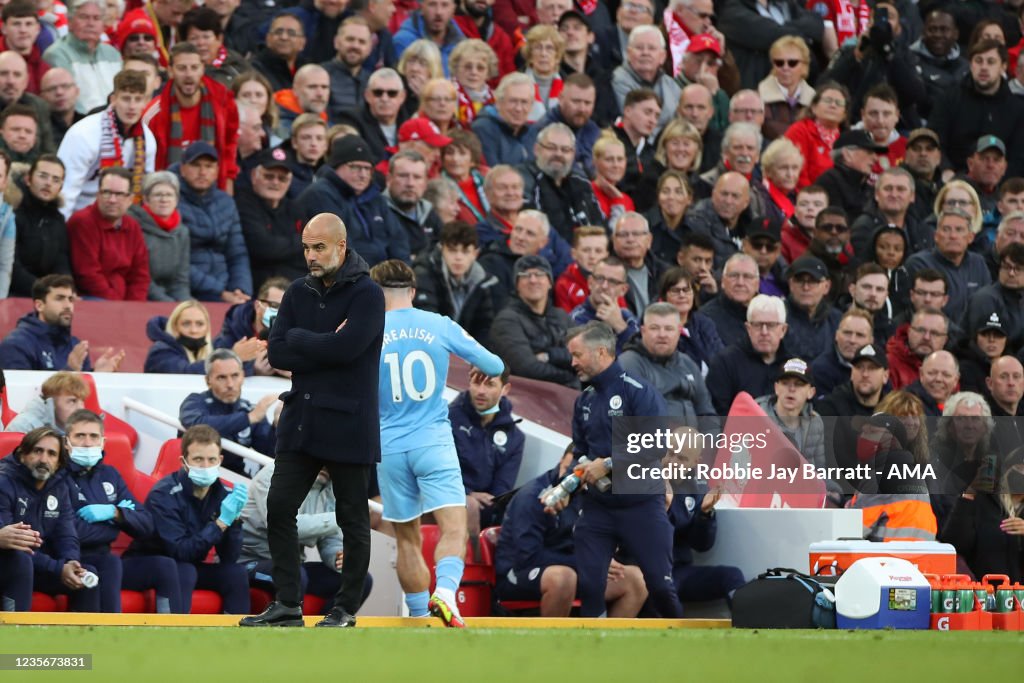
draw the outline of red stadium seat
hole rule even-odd
[[[156,481],[151,475],[136,471],[134,485],[130,487],[132,493],[139,502],[144,502]]]
[[[167,441],[162,445],[158,455],[157,461],[152,473],[152,476],[156,479],[160,479],[175,472],[181,468],[181,438],[175,438]]]
[[[138,433],[130,424],[119,418],[104,411],[101,406],[95,381],[90,373],[81,373],[82,378],[90,388],[90,393],[85,402],[85,407],[104,417],[104,426],[108,436],[112,433],[121,433],[126,435],[129,441],[131,449],[135,449],[138,443]]]
[[[272,594],[266,590],[250,586],[249,590],[250,598],[250,609],[253,614],[258,614],[264,611],[273,600]]]
[[[320,597],[310,594],[305,594],[303,601],[303,614],[315,616],[323,614],[326,600]]]
[[[107,432],[105,437],[103,462],[115,468],[124,480],[130,490],[133,486],[137,473],[134,462],[134,457],[128,436],[119,432]]]
[[[9,424],[18,414],[10,408],[6,388],[5,386],[0,392],[0,421],[5,425]]]
[[[494,561],[497,543],[500,536],[501,526],[497,527],[490,527],[481,531],[479,537],[481,559],[484,564],[490,567],[492,574],[492,587],[496,580],[493,573],[494,569]],[[501,601],[496,602],[504,609],[510,612],[533,610],[538,610],[540,606],[540,601]],[[581,604],[579,600],[574,600],[573,606],[578,608]]]
[[[192,596],[191,614],[221,614],[223,609],[223,602],[221,597],[218,592],[207,590],[194,590]]]
[[[46,594],[33,591],[30,611],[35,612],[54,612],[59,611],[55,598]]]
[[[459,609],[463,616],[488,616],[490,612],[490,600],[493,578],[491,570],[487,566],[467,563],[457,595]],[[440,534],[438,525],[421,524],[422,553],[431,575],[429,591],[433,592],[436,582],[434,557]],[[467,542],[466,557],[472,557],[472,546]]]
[[[151,609],[151,605],[155,606],[155,600],[147,600],[147,595],[143,592],[127,590],[121,590],[121,609],[122,613],[150,613],[155,611],[155,609]],[[146,591],[150,593],[154,593],[154,591]]]
[[[13,452],[15,449],[21,442],[24,437],[24,433],[14,432],[0,432],[0,457],[5,457]]]

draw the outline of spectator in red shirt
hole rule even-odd
[[[831,154],[833,145],[838,137],[846,120],[850,99],[849,94],[845,87],[832,81],[819,86],[809,108],[809,115],[789,127],[785,134],[800,150],[805,160],[798,187],[802,188],[814,183],[821,174],[833,166]]]
[[[14,0],[4,6],[2,13],[3,24],[0,39],[0,52],[10,50],[19,53],[25,60],[28,67],[28,83],[26,91],[36,95],[40,94],[40,82],[43,76],[51,67],[42,58],[42,54],[36,42],[41,30],[35,3],[31,0]]]
[[[109,300],[146,301],[150,282],[149,257],[139,223],[126,214],[132,202],[132,171],[119,167],[109,167],[100,172],[98,198],[95,202],[72,215],[68,222],[72,269],[80,295]]]
[[[204,141],[215,146],[220,161],[217,187],[231,194],[238,169],[236,162],[239,123],[237,109],[231,91],[204,74],[204,65],[197,48],[188,43],[180,43],[171,49],[170,70],[171,79],[143,114],[143,124],[149,128],[157,140],[156,169],[164,169],[180,161],[183,150],[193,142]]]

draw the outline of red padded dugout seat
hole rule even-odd
[[[105,412],[101,406],[95,381],[90,373],[79,373],[91,391],[85,401],[85,407],[104,418],[104,428],[108,436],[112,433],[121,433],[127,436],[132,450],[136,448],[138,441],[138,433],[132,426],[123,420],[111,414]]]
[[[497,543],[500,536],[501,526],[484,529],[480,532],[479,539],[480,550],[482,562],[490,568],[492,573],[491,585],[494,586],[496,582],[496,576],[494,576],[494,561]],[[540,606],[540,601],[505,601],[497,600],[498,604],[503,608],[511,612],[531,610],[538,610]],[[579,607],[582,603],[578,600],[573,600],[573,607]]]

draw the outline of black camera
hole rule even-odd
[[[874,20],[868,34],[868,42],[871,47],[880,54],[887,57],[893,52],[894,34],[893,27],[890,22],[888,12],[884,7],[876,7],[874,16]]]

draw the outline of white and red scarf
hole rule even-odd
[[[664,11],[663,18],[664,26],[668,35],[669,50],[671,55],[673,68],[672,76],[676,77],[680,72],[686,49],[690,42],[690,37],[683,23],[675,14],[670,7]]]
[[[453,80],[456,87],[458,100],[456,117],[462,126],[468,128],[475,119],[482,108],[495,102],[493,94],[490,88],[485,83],[482,95],[474,99],[457,80]]]

